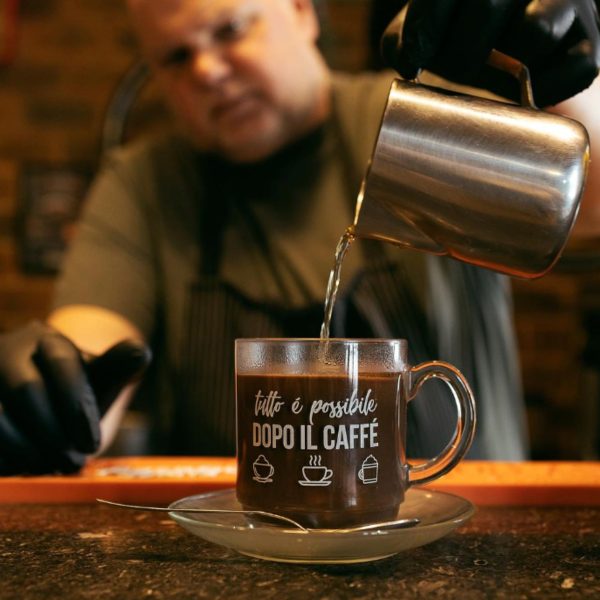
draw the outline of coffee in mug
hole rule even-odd
[[[474,400],[468,384],[456,368],[446,363],[431,361],[412,367],[407,363],[407,340],[315,339],[243,339],[236,342],[237,462],[237,497],[245,509],[279,513],[312,528],[340,528],[395,518],[408,487],[435,479],[453,468],[468,450],[474,434],[475,422]],[[439,456],[413,467],[406,460],[406,423],[407,403],[415,397],[421,385],[430,378],[439,378],[450,387],[449,399],[457,405],[457,424],[454,436]]]

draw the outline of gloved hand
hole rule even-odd
[[[100,356],[86,362],[75,346],[64,336],[42,323],[34,322],[20,330],[0,335],[0,475],[22,473],[75,472],[83,466],[86,454],[96,452],[100,443],[100,419],[125,385],[144,371],[150,360],[150,351],[141,344],[128,341],[119,343]]]
[[[425,68],[454,82],[482,87],[509,98],[518,99],[518,85],[511,77],[484,64],[493,48],[518,59],[529,67],[535,100],[539,106],[552,105],[576,94],[588,87],[597,75],[600,67],[600,37],[597,0],[411,0],[408,5],[387,28],[382,40],[382,51],[386,62],[407,79],[414,79],[419,69]]]

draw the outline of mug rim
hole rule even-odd
[[[317,337],[311,338],[307,337],[291,338],[287,338],[267,337],[263,338],[257,337],[249,338],[236,338],[235,343],[241,342],[242,343],[258,342],[263,343],[284,343],[288,342],[293,343],[348,343],[371,344],[382,344],[399,343],[405,346],[408,342],[406,338],[359,338],[355,337],[345,338],[327,338],[325,339]]]

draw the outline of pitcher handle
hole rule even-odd
[[[470,447],[475,433],[476,415],[474,396],[467,381],[459,370],[451,364],[440,361],[428,361],[411,368],[409,374],[407,397],[409,401],[415,398],[420,387],[427,381],[431,379],[439,379],[446,383],[452,393],[457,409],[457,419],[456,428],[453,436],[441,453],[426,462],[414,465],[410,464],[408,468],[409,485],[426,483],[440,477],[453,469],[464,456]]]
[[[519,84],[520,88],[520,101],[522,106],[534,109],[538,109],[534,99],[530,73],[528,68],[525,64],[510,56],[497,50],[492,49],[486,61],[487,66],[495,68],[515,77]],[[421,72],[420,70],[412,81],[419,83],[419,76]]]
[[[537,109],[534,99],[530,74],[528,67],[523,63],[512,57],[496,50],[493,48],[486,62],[490,66],[514,76],[518,80],[520,87],[521,104],[526,107]]]

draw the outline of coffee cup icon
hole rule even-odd
[[[358,473],[358,478],[365,484],[377,483],[378,479],[378,461],[373,455],[369,455],[363,462],[360,469]]]
[[[302,482],[306,485],[330,485],[333,472],[332,470],[324,466],[317,465],[317,466],[302,466],[302,472],[304,479]]]
[[[262,453],[257,458],[252,465],[254,475],[253,479],[258,482],[263,483],[273,482],[272,476],[274,472],[274,467],[267,459]]]
[[[325,466],[321,466],[321,456],[317,455],[311,456],[309,464],[302,467],[302,471],[303,479],[297,481],[302,486],[322,487],[329,486],[333,475],[333,471]]]

